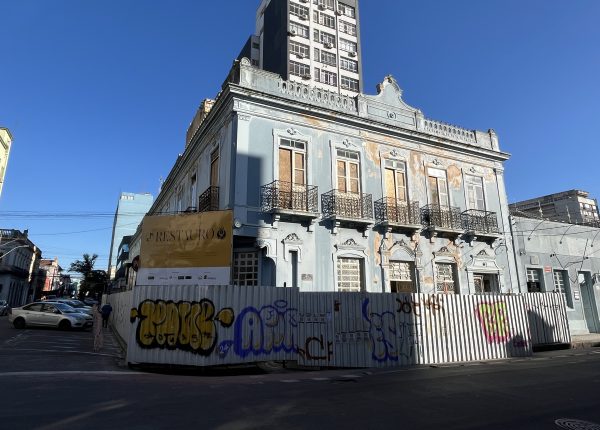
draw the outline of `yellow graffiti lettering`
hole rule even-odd
[[[229,308],[222,309],[215,315],[215,306],[210,300],[204,299],[199,302],[177,302],[157,300],[147,300],[141,303],[138,307],[131,310],[130,319],[132,323],[139,321],[136,333],[136,341],[142,348],[160,348],[188,350],[198,354],[207,355],[211,354],[217,344],[217,323],[224,327],[229,327],[233,324],[235,317],[233,310]]]

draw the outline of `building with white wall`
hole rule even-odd
[[[4,184],[10,151],[12,143],[12,136],[10,132],[7,128],[0,127],[0,197],[1,195]]]
[[[115,278],[118,256],[119,246],[123,237],[134,234],[139,224],[153,203],[153,196],[148,193],[140,194],[125,192],[120,194],[115,215],[113,225],[109,255],[108,275],[111,280]]]
[[[358,0],[262,0],[257,11],[255,34],[251,36],[241,52],[239,59],[247,57],[255,67],[278,74],[284,79],[293,82],[301,82],[315,87],[337,92],[341,94],[354,96],[363,91],[359,9]]]

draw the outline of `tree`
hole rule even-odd
[[[83,259],[72,262],[68,271],[82,274],[83,279],[80,284],[79,293],[79,298],[82,299],[89,295],[96,297],[103,293],[108,281],[108,277],[106,272],[102,270],[94,270],[94,266],[97,258],[97,254],[90,255],[88,254],[83,254]]]

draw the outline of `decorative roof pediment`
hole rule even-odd
[[[362,94],[358,96],[359,104],[359,114],[381,122],[387,122],[393,125],[416,129],[417,127],[417,115],[423,116],[421,111],[406,104],[401,97],[403,93],[396,80],[391,75],[386,77],[382,83],[378,84],[377,89],[378,94],[373,96]]]

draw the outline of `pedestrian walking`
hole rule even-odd
[[[103,333],[101,324],[102,320],[102,315],[97,304],[93,304],[93,332],[94,338],[93,351],[98,352],[102,348],[103,344]]]
[[[101,309],[102,319],[102,327],[107,328],[108,326],[108,320],[110,315],[112,311],[112,307],[108,302],[107,304],[103,305]]]

